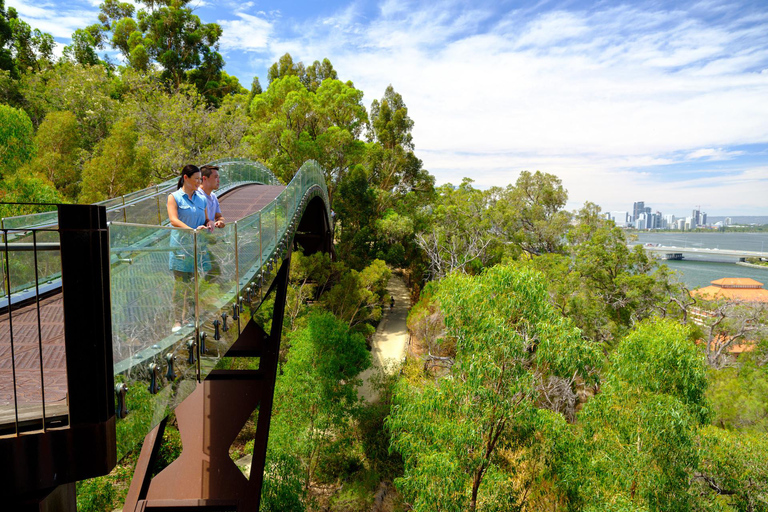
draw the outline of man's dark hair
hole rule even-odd
[[[213,171],[219,171],[219,167],[217,166],[205,165],[200,168],[201,176],[202,177],[210,177]]]

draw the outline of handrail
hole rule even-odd
[[[224,192],[243,183],[261,183],[271,185],[279,185],[280,181],[272,172],[261,163],[242,158],[224,158],[205,164],[219,166],[221,181],[220,192]],[[140,190],[95,203],[106,207],[109,213],[119,212],[130,206],[136,206],[160,196],[164,196],[176,189],[177,177]],[[38,228],[56,226],[57,211],[54,211],[0,218],[0,226],[7,229]]]
[[[126,401],[129,410],[143,400],[152,405],[145,419],[147,428],[155,425],[194,389],[194,383],[203,379],[237,338],[245,323],[233,318],[255,312],[259,307],[289,246],[305,208],[315,196],[329,204],[324,172],[316,162],[306,162],[275,199],[262,209],[212,232],[116,221],[110,223],[113,352],[115,379],[128,383]],[[223,169],[234,164],[241,166],[247,161],[216,161]],[[177,268],[188,272],[169,271],[169,261],[182,262]],[[326,208],[327,222],[331,225],[330,210]],[[172,328],[177,321],[181,328]]]
[[[111,201],[106,214],[130,221],[113,220],[108,224],[113,376],[117,385],[117,453],[119,458],[130,450],[204,379],[236,340],[246,323],[239,315],[257,315],[278,269],[290,250],[290,245],[308,206],[316,213],[324,211],[324,230],[332,225],[324,172],[315,161],[305,163],[279,195],[261,210],[213,231],[181,229],[163,225],[164,202],[159,201],[163,184]],[[12,276],[28,267],[35,271],[27,287],[37,301],[61,280],[61,255],[58,249],[58,229],[20,226],[20,216],[3,229],[0,272],[5,288],[5,297],[0,296],[0,305],[14,301],[9,313],[18,309]],[[224,190],[250,183],[280,184],[264,165],[242,159],[223,159],[212,163],[219,166]],[[192,263],[173,273],[168,266],[175,260]],[[50,259],[50,269],[38,273],[40,257]],[[68,315],[67,319],[77,325],[78,315]],[[316,198],[320,198],[326,208],[317,209]],[[73,300],[64,287],[64,300]],[[31,253],[25,236],[32,237]],[[68,246],[71,263],[72,236]],[[34,256],[33,266],[28,265],[29,256]],[[34,215],[26,218],[39,221],[41,217]],[[79,273],[70,271],[64,276],[75,276]],[[13,413],[18,416],[18,407],[14,404]],[[173,328],[176,321],[181,324],[179,329]],[[108,297],[104,292],[93,297]],[[42,338],[38,352],[43,353]]]
[[[130,222],[143,225],[161,225],[167,222],[165,199],[166,195],[175,190],[177,179],[174,178],[132,193],[96,203],[106,207],[108,220],[115,221]],[[220,169],[221,184],[219,191],[223,193],[244,184],[258,183],[275,185],[280,183],[276,176],[263,164],[240,158],[217,159],[207,165],[218,165]],[[23,243],[28,237],[25,230],[52,228],[57,226],[57,211],[3,218],[0,221],[10,242]],[[40,276],[44,280],[59,279],[58,269],[53,268],[49,275]],[[17,285],[16,290],[32,287],[34,283],[30,282]],[[5,298],[6,290],[0,290],[0,301]]]

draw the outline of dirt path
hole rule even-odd
[[[369,379],[381,368],[393,363],[400,363],[404,357],[408,337],[406,324],[406,320],[409,307],[409,297],[406,286],[400,276],[392,275],[387,287],[389,294],[395,298],[395,305],[391,310],[387,307],[382,320],[379,324],[372,342],[372,367],[359,374],[364,383],[358,389],[359,396],[370,402],[375,401],[379,395],[373,390]],[[251,455],[247,455],[236,462],[246,474],[250,474]]]
[[[370,379],[378,370],[394,363],[400,363],[404,355],[408,337],[406,324],[406,320],[409,306],[409,297],[406,286],[400,276],[392,275],[387,286],[388,291],[395,299],[395,306],[390,310],[387,306],[384,316],[377,329],[372,342],[372,367],[360,374],[363,383],[358,390],[359,396],[370,402],[378,398],[377,394],[372,388]]]

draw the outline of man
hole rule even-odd
[[[202,180],[199,190],[207,201],[207,210],[208,218],[214,220],[214,226],[222,229],[225,225],[224,218],[221,211],[219,202],[214,191],[218,189],[220,184],[219,168],[215,166],[204,165],[200,168]]]
[[[218,189],[220,184],[219,168],[215,166],[205,165],[200,168],[201,178],[201,184],[196,193],[205,198],[207,204],[206,208],[207,218],[213,221],[214,228],[223,228],[225,224],[218,199],[214,191]],[[205,272],[205,280],[212,283],[220,280],[222,275],[222,270],[217,257],[214,251],[208,248],[202,256],[202,268]],[[202,245],[215,243],[215,238],[211,236],[207,237],[203,237]]]

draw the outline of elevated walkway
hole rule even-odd
[[[39,427],[43,417],[42,405],[44,397],[46,406],[45,416],[52,426],[66,423],[66,407],[67,384],[64,338],[63,306],[60,293],[55,294],[40,301],[12,310],[13,331],[11,331],[11,318],[7,310],[0,314],[0,395],[0,433],[10,431],[9,427],[15,420],[15,406],[19,411],[19,419],[22,429]],[[258,212],[275,200],[286,187],[277,185],[248,184],[225,190],[220,199],[222,213],[228,222],[239,221],[254,213]],[[121,307],[130,308],[129,316],[144,324],[155,320],[143,314],[147,310],[136,301],[121,302]],[[153,263],[153,273],[170,278],[167,271],[168,259],[157,258]],[[161,337],[171,326],[159,326],[154,333],[144,331],[146,335],[155,338]],[[124,283],[118,272],[115,284],[121,287]],[[15,357],[11,358],[11,337],[13,338]],[[153,297],[171,303],[171,297],[159,297]],[[43,378],[40,370],[41,360],[40,345],[42,349]],[[168,287],[157,282],[157,290]],[[9,386],[15,379],[17,386]],[[38,333],[38,319],[41,327]],[[143,283],[149,287],[153,283]]]
[[[160,483],[183,464],[150,486],[153,451],[141,459],[147,463],[130,495],[135,510],[151,510],[150,502],[163,503],[183,488],[192,501],[230,499],[254,511],[252,497],[260,495],[261,483],[291,251],[299,245],[307,252],[332,251],[331,218],[323,172],[315,162],[306,162],[287,186],[281,185],[271,172],[256,162],[233,159],[212,162],[220,167],[221,185],[218,193],[227,225],[212,232],[172,228],[167,225],[166,198],[175,188],[175,179],[130,195],[91,206],[64,205],[56,212],[0,220],[0,283],[0,468],[0,493],[39,502],[59,486],[104,473],[148,435],[145,446],[158,447],[167,417],[186,402],[183,436],[187,458],[193,452],[206,459],[209,449],[185,438],[197,428],[219,430],[226,439],[234,425],[258,405],[260,414],[254,458],[262,463],[248,483],[209,482],[210,475],[187,487]],[[223,357],[257,357],[259,370],[248,373],[215,369]],[[175,276],[169,269],[170,258],[186,262],[190,272]],[[226,445],[220,446],[219,469],[228,475]],[[196,479],[186,474],[181,480],[192,482]],[[210,414],[211,405],[222,414]]]

